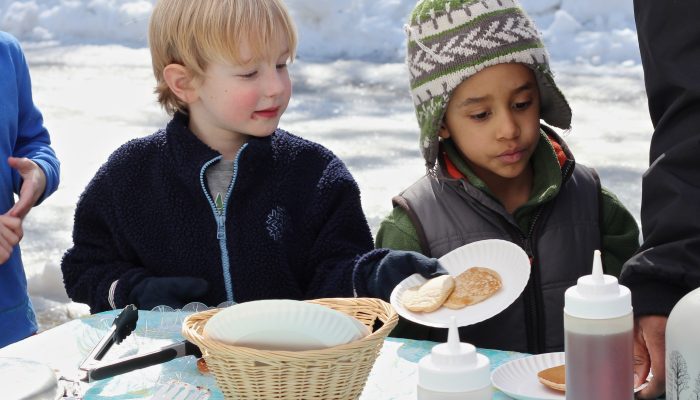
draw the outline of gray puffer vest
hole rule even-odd
[[[532,353],[562,351],[564,346],[563,331],[564,290],[575,284],[580,276],[590,274],[594,249],[601,249],[600,218],[600,184],[596,172],[569,159],[563,166],[563,182],[557,197],[539,206],[533,218],[529,232],[522,232],[515,220],[499,202],[464,180],[426,175],[394,199],[394,205],[401,207],[407,212],[417,230],[423,253],[429,256],[438,258],[463,245],[483,239],[502,239],[511,241],[522,247],[530,258],[532,268],[528,284],[518,299],[504,311],[483,322],[460,328],[460,339],[481,347]],[[403,331],[430,329],[428,335],[421,338],[439,341],[446,341],[446,330],[413,326],[408,322],[403,322]]]

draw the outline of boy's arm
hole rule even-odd
[[[306,298],[337,297],[353,297],[352,278],[353,265],[357,257],[373,249],[371,233],[362,209],[359,188],[349,172],[339,159],[334,159],[327,167],[317,185],[308,220],[311,226],[319,226],[310,254],[309,265],[314,267],[314,275],[308,287]]]
[[[408,215],[401,207],[395,207],[389,215],[381,222],[375,242],[376,248],[388,248],[398,250],[403,250],[421,252],[421,247],[419,241],[417,232]]]
[[[602,237],[602,253],[605,272],[610,275],[619,276],[623,265],[639,248],[639,228],[637,222],[631,214],[613,193],[602,187],[602,210],[603,226],[601,227]]]
[[[127,300],[130,290],[136,283],[149,275],[147,269],[127,261],[124,249],[120,249],[120,236],[116,217],[113,213],[116,203],[110,192],[110,180],[104,171],[104,166],[87,187],[76,207],[73,232],[73,247],[68,250],[63,257],[61,265],[66,292],[73,301],[89,304],[92,313],[113,309],[109,302],[110,288],[117,307],[118,308],[128,304]],[[119,282],[113,287],[113,282]]]
[[[366,297],[377,297],[388,301],[392,290],[402,281],[417,272],[427,278],[431,278],[446,273],[435,258],[427,257],[421,253],[417,232],[406,212],[397,206],[381,224],[377,235],[376,244],[377,249],[364,255],[357,260],[353,275],[353,285],[357,296]]]
[[[57,189],[59,182],[60,164],[53,149],[51,148],[49,134],[43,124],[43,116],[33,102],[30,73],[24,55],[18,46],[15,61],[18,95],[18,132],[12,156],[19,158],[26,157],[38,165],[44,174],[46,183],[44,189],[35,204],[39,204]],[[17,170],[13,170],[13,191],[19,195],[23,181]]]

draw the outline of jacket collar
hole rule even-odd
[[[188,127],[189,117],[185,114],[178,112],[167,125],[165,131],[168,151],[168,155],[172,161],[172,167],[189,185],[193,184],[200,185],[200,174],[202,169],[207,162],[222,155],[217,151],[213,149],[199,139]],[[238,173],[237,186],[243,185],[255,175],[259,176],[272,168],[273,154],[273,141],[277,140],[279,134],[276,130],[272,135],[260,138],[256,137],[249,137],[244,150],[239,153],[238,162]]]
[[[531,159],[535,173],[534,174],[533,190],[530,199],[523,207],[540,204],[547,201],[556,196],[562,185],[571,175],[575,162],[573,155],[562,138],[549,127],[542,125],[540,133],[540,141]],[[452,142],[448,140],[441,143],[441,151],[439,175],[444,178],[466,181],[478,189],[492,196],[491,192],[484,182],[472,171]]]

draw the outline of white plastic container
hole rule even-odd
[[[564,320],[566,376],[566,400],[630,400],[634,398],[633,366],[633,320],[631,300],[631,294],[628,288],[618,284],[617,278],[603,273],[600,251],[596,250],[594,256],[592,274],[579,278],[576,286],[570,287],[565,294]]]
[[[418,377],[417,400],[491,400],[493,393],[490,378],[490,363],[487,357],[476,352],[476,348],[470,344],[460,342],[455,318],[451,317],[447,343],[438,344],[432,348],[431,353],[420,360],[418,366]]]
[[[700,317],[700,288],[692,291],[679,300],[670,313],[666,327],[666,398],[676,400],[696,400],[700,389]]]

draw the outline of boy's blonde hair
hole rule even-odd
[[[255,61],[269,55],[270,43],[282,37],[287,39],[290,53],[290,61],[294,58],[297,42],[296,30],[286,7],[281,0],[159,0],[155,6],[149,24],[149,43],[153,69],[157,84],[155,92],[159,102],[170,115],[178,111],[187,112],[187,105],[172,92],[165,81],[163,73],[165,67],[170,64],[178,64],[187,68],[193,80],[202,79],[209,62],[232,62],[240,65],[247,61],[241,59],[238,44],[246,41],[250,46]]]

